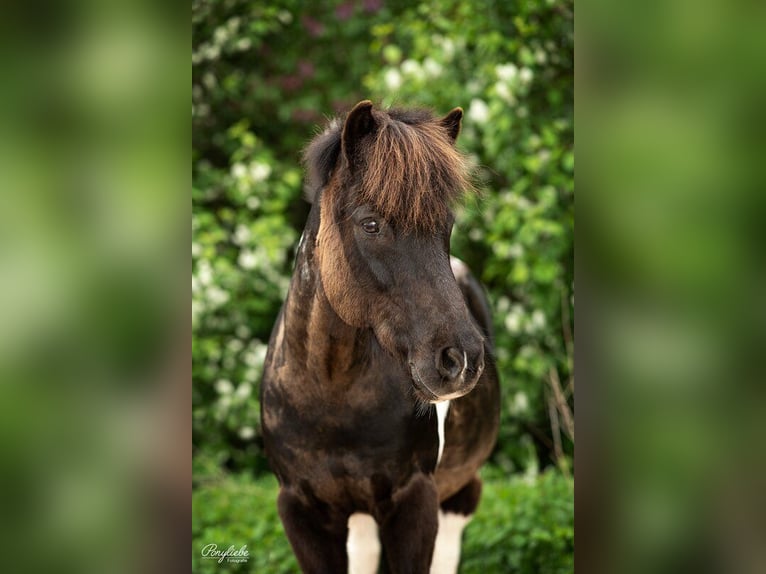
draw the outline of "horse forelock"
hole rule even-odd
[[[447,132],[436,118],[407,124],[390,116],[381,124],[366,146],[362,147],[362,168],[360,172],[359,201],[370,204],[384,217],[406,230],[416,230],[434,231],[449,220],[451,204],[467,191],[473,189],[465,156],[456,149]]]
[[[353,194],[344,198],[351,204],[368,204],[382,216],[405,231],[420,230],[433,232],[448,221],[452,204],[467,192],[475,190],[466,158],[454,145],[443,125],[429,112],[422,110],[375,111],[378,124],[377,129],[367,137],[360,147],[358,171],[344,170],[344,186]],[[340,160],[342,123],[336,119],[309,144],[304,155],[307,172],[306,197],[312,202],[318,191],[329,183]]]

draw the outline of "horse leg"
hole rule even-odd
[[[379,540],[377,523],[370,514],[354,513],[349,518],[348,525],[349,531],[347,543],[347,551],[349,563],[348,574],[377,574],[381,547]]]
[[[345,522],[332,521],[323,506],[308,504],[288,489],[282,488],[278,498],[278,510],[288,538],[303,573],[310,574],[345,573],[348,567],[346,550],[347,527]]]
[[[438,498],[436,488],[432,480],[423,475],[417,475],[401,490],[393,496],[393,509],[383,519],[380,526],[380,538],[384,549],[387,567],[392,574],[427,574],[432,557],[437,530]]]
[[[476,510],[480,498],[482,485],[480,478],[476,477],[453,496],[442,502],[438,517],[438,531],[430,574],[456,574],[460,560],[462,532]]]

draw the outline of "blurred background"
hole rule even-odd
[[[379,106],[425,106],[443,115],[458,105],[466,111],[458,146],[470,156],[481,184],[481,196],[458,208],[451,252],[466,261],[487,288],[495,324],[497,361],[503,388],[501,436],[483,475],[486,481],[484,501],[467,532],[462,572],[571,572],[573,567],[574,339],[573,332],[574,102],[572,1],[504,2],[360,0],[311,2],[234,0],[229,2],[193,1],[193,160],[192,267],[193,377],[193,571],[291,572],[297,569],[275,513],[276,484],[264,459],[260,431],[258,392],[270,331],[287,290],[297,243],[309,208],[302,198],[301,150],[332,116],[347,112],[359,100],[370,98]],[[223,546],[249,544],[251,556],[247,564],[218,564],[200,559],[200,549],[211,542]]]
[[[80,573],[169,571],[175,562],[171,556],[181,546],[188,561],[190,433],[186,429],[191,400],[187,389],[190,376],[188,300],[189,122],[188,14],[147,1],[3,3],[0,9],[0,362],[0,549],[3,572]]]
[[[577,496],[578,512],[578,558],[585,571],[640,573],[766,572],[766,457],[762,440],[766,433],[766,401],[762,361],[766,336],[764,242],[765,195],[763,161],[766,156],[766,77],[764,73],[766,12],[762,3],[673,1],[654,3],[597,2],[577,14],[577,89],[579,218],[577,251],[579,328],[578,367],[580,375]]]
[[[306,208],[300,199],[299,151],[326,118],[368,96],[380,104],[429,105],[442,114],[458,104],[467,111],[460,146],[472,156],[484,181],[484,196],[459,210],[453,248],[485,281],[494,310],[504,388],[503,435],[485,472],[486,496],[466,535],[464,572],[571,572],[572,470],[577,469],[578,570],[610,573],[766,572],[765,403],[762,358],[766,333],[766,277],[763,253],[766,62],[766,15],[761,4],[734,2],[592,2],[577,9],[577,80],[579,149],[578,304],[579,435],[576,466],[563,404],[574,410],[566,313],[571,327],[572,5],[554,2],[390,3],[192,3],[193,60],[190,71],[188,7],[136,0],[61,2],[7,3],[0,7],[0,543],[3,572],[168,572],[188,568],[188,527],[192,511],[193,571],[214,571],[196,560],[200,541],[250,544],[250,572],[283,572],[295,567],[274,510],[276,490],[258,449],[257,387],[265,340],[284,290]],[[188,316],[188,213],[193,210],[193,317]],[[194,206],[189,206],[188,97],[192,91]],[[554,372],[566,399],[551,409]]]

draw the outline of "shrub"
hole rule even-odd
[[[560,409],[573,408],[573,56],[573,0],[489,3],[442,0],[411,2],[374,0],[306,3],[290,0],[272,2],[195,0],[193,4],[193,245],[193,408],[195,467],[226,466],[258,472],[266,468],[260,446],[257,390],[270,329],[286,290],[296,243],[308,208],[301,198],[299,152],[327,115],[347,110],[359,100],[368,97],[381,104],[429,105],[443,114],[460,104],[466,112],[460,146],[473,157],[483,182],[483,197],[458,210],[452,251],[467,262],[488,288],[496,330],[496,352],[503,389],[502,430],[493,461],[507,472],[551,463],[554,453],[560,462],[572,455],[571,428],[552,405],[551,384],[561,381]]]

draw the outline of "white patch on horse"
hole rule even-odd
[[[461,260],[454,256],[450,256],[450,262],[452,271],[454,276],[457,281],[464,279],[468,276],[470,272],[466,264]]]
[[[377,574],[381,548],[379,540],[377,523],[371,515],[363,513],[354,513],[349,517],[348,526],[349,531],[346,546],[349,566],[348,574]]]
[[[467,523],[471,520],[471,516],[453,513],[445,513],[440,510],[438,517],[439,521],[438,530],[430,572],[430,574],[457,574],[460,558],[462,533]]]
[[[439,444],[438,449],[437,461],[436,465],[438,466],[442,456],[445,444],[445,423],[450,404],[449,400],[436,403],[435,405],[437,416],[437,428]]]
[[[304,256],[300,270],[300,278],[303,283],[309,282],[311,275],[311,270],[308,262]],[[296,265],[298,260],[304,255],[305,247],[305,230],[301,235],[297,248]]]
[[[301,267],[301,279],[303,283],[308,283],[311,277],[311,271],[308,262],[304,261]]]
[[[297,249],[297,251],[299,254],[302,250],[305,237],[305,230],[301,235],[299,241]]]

